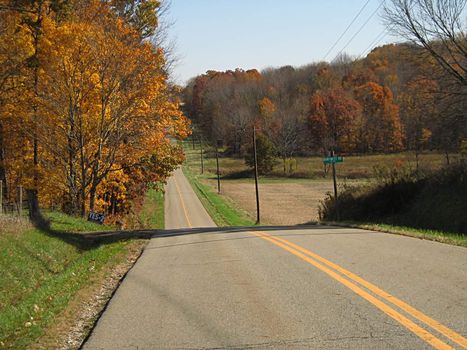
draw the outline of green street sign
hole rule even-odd
[[[327,157],[323,159],[323,163],[326,164],[330,164],[343,162],[343,157],[341,156],[335,156],[333,157]]]

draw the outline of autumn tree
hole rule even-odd
[[[430,79],[422,78],[418,78],[409,82],[404,90],[404,93],[400,96],[401,118],[405,127],[405,135],[407,148],[415,152],[417,169],[419,165],[419,155],[422,150],[428,147],[430,143],[433,130],[435,126],[435,121],[439,118],[436,100],[436,93],[438,89],[436,82]]]
[[[403,145],[402,131],[399,112],[399,106],[394,102],[392,93],[388,88],[373,82],[370,82],[356,88],[355,93],[356,98],[362,106],[362,121],[360,125],[360,150],[364,152],[392,152],[400,150]]]
[[[126,210],[130,199],[135,199],[153,181],[164,181],[168,175],[183,159],[177,146],[171,144],[170,137],[183,138],[189,134],[188,122],[179,109],[180,103],[164,69],[164,52],[144,38],[157,28],[157,1],[128,2],[127,12],[120,13],[114,3],[103,1],[88,1],[84,4],[78,0],[73,2],[35,1],[6,1],[9,6],[1,9],[0,14],[15,25],[0,33],[0,44],[5,43],[5,52],[20,59],[16,63],[6,56],[4,69],[15,73],[5,86],[22,88],[24,93],[15,92],[14,96],[24,96],[20,103],[6,103],[8,95],[6,91],[0,90],[0,136],[2,156],[9,156],[9,148],[16,152],[16,159],[0,162],[1,169],[13,174],[21,184],[29,186],[35,194],[40,189],[41,204],[60,203],[66,211],[83,215],[88,210],[107,210],[113,213]],[[26,53],[20,55],[15,50],[16,46]],[[5,127],[8,131],[17,130],[21,132],[5,134]],[[145,20],[149,24],[140,27]]]
[[[397,44],[390,44],[375,48],[365,57],[356,59],[343,55],[331,63],[321,62],[299,67],[285,66],[277,68],[268,68],[257,74],[248,74],[241,70],[221,72],[211,71],[192,79],[184,89],[185,107],[190,116],[209,139],[223,138],[231,154],[242,155],[250,137],[249,133],[254,122],[261,128],[261,132],[273,143],[279,157],[286,163],[286,159],[295,155],[308,155],[333,146],[348,152],[394,152],[406,149],[414,150],[428,147],[453,153],[465,136],[465,90],[442,70],[434,57],[422,53],[425,49],[410,42]],[[347,134],[338,134],[342,128]]]
[[[311,97],[310,104],[310,110],[308,119],[312,142],[318,148],[324,153],[332,149],[342,152],[351,152],[356,149],[359,128],[361,121],[361,117],[362,109],[359,103],[348,93],[341,89],[334,89],[323,92],[318,92]]]
[[[17,119],[24,121],[24,111],[17,114],[17,110],[16,106],[21,106],[25,101],[27,77],[25,77],[26,61],[30,56],[32,52],[31,39],[22,23],[20,14],[13,8],[0,10],[0,177],[3,187],[3,195],[5,200],[9,199],[11,193],[10,188],[16,187],[21,171],[21,167],[20,156],[26,152],[25,134],[17,122]]]
[[[278,156],[282,159],[284,173],[287,172],[287,161],[307,147],[306,138],[306,134],[304,126],[307,113],[307,102],[310,91],[310,87],[307,84],[307,78],[301,71],[289,66],[279,68],[276,72],[271,71],[264,74],[263,94],[268,95],[260,101],[271,101],[274,107],[274,111],[265,115],[262,113],[262,131],[270,139],[273,144]]]

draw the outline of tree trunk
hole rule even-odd
[[[92,213],[94,211],[95,201],[95,197],[97,188],[98,187],[94,185],[94,182],[91,186],[90,192],[90,196],[89,201],[90,208],[89,208]]]
[[[68,158],[69,166],[68,164],[69,169],[68,180],[68,192],[69,196],[70,208],[72,214],[78,214],[78,205],[77,201],[78,199],[76,182],[75,157],[71,136],[68,136]]]
[[[80,202],[80,213],[81,217],[85,217],[86,213],[85,205],[86,201],[85,188],[86,187],[82,186],[80,192],[80,197],[81,195]]]
[[[79,191],[80,193],[80,213],[83,218],[86,214],[86,190],[87,184],[86,163],[84,149],[84,145],[85,143],[83,135],[82,116],[81,114],[78,114],[79,122],[78,121],[79,133],[79,154],[80,160],[81,182],[81,186]]]
[[[3,198],[7,199],[8,197],[8,189],[6,172],[5,159],[5,151],[3,141],[3,127],[1,123],[0,126],[0,179],[2,182],[3,186],[3,190],[2,195],[3,193]]]
[[[38,110],[37,101],[33,101],[33,113],[32,117],[33,123],[33,188],[28,190],[28,201],[30,197],[30,204],[33,204],[29,209],[31,219],[33,220],[40,216],[38,202],[39,174],[39,153],[38,126]],[[42,8],[43,4],[41,0],[38,5],[37,13],[37,17],[32,26],[33,34],[33,42],[34,52],[33,57],[35,58],[34,62],[33,77],[33,87],[35,100],[39,97],[39,90],[38,86],[39,82],[39,61],[38,57],[39,53],[39,42],[41,34],[42,16]]]

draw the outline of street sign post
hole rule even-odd
[[[343,162],[343,160],[344,160],[342,156],[335,156],[331,157],[327,157],[323,159],[323,163],[326,164],[331,164]]]
[[[331,152],[331,156],[323,159],[323,163],[326,164],[331,164],[332,166],[333,178],[334,196],[334,200],[336,204],[336,212],[337,220],[339,220],[339,216],[338,199],[337,188],[336,173],[335,164],[338,163],[343,162],[343,157],[341,156],[335,156],[334,151],[333,149]]]
[[[204,174],[204,170],[203,155],[203,140],[201,135],[199,140],[200,142],[200,152],[201,168],[201,174]]]

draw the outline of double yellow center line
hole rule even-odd
[[[192,228],[192,225],[188,215],[184,200],[183,199],[178,183],[174,175],[173,179],[177,192],[179,196],[181,205],[183,210],[183,212],[189,228]]]
[[[467,339],[394,296],[346,269],[310,251],[287,240],[261,231],[252,231],[253,234],[274,244],[282,248],[317,268],[335,280],[339,282],[395,320],[435,348],[441,350],[454,349],[452,347],[392,307],[391,304],[408,314],[426,326],[430,327],[467,350]],[[192,227],[187,211],[178,183],[175,178],[173,178],[180,200],[181,204],[188,226]],[[380,297],[384,302],[374,296]],[[370,294],[370,290],[374,295]]]
[[[437,349],[453,349],[453,348],[390,306],[361,288],[364,287],[387,302],[396,306],[419,321],[442,334],[465,349],[467,349],[467,339],[399,299],[395,297],[362,278],[338,265],[308,250],[280,237],[273,236],[267,233],[259,231],[252,231],[253,234],[274,244],[282,248],[312,265],[342,284],[367,301],[404,326],[425,341]]]

